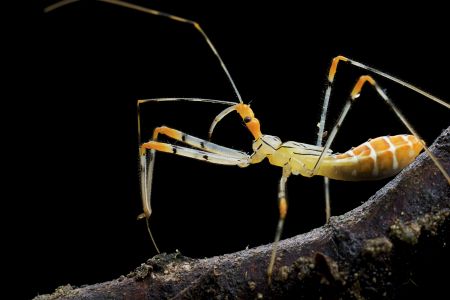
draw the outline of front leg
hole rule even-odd
[[[155,157],[157,151],[169,153],[205,161],[212,163],[226,165],[236,165],[242,167],[248,166],[250,162],[250,157],[245,153],[230,148],[224,147],[165,126],[155,128],[153,133],[153,137],[151,141],[144,143],[140,146],[140,169],[141,191],[141,196],[143,208],[143,213],[138,216],[138,219],[146,219],[148,231],[156,250],[160,253],[151,233],[149,226],[149,219],[152,212],[151,205],[151,199],[152,185]],[[158,138],[161,134],[196,148],[191,148],[174,145],[166,143],[158,142]]]

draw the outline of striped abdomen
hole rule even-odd
[[[342,154],[332,155],[327,157],[319,171],[319,175],[326,176],[333,179],[350,181],[369,180],[375,180],[391,176],[396,174],[413,161],[423,148],[422,143],[412,135],[397,135],[395,136],[385,136],[376,138],[368,141],[353,149]]]

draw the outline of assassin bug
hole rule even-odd
[[[274,266],[277,250],[288,208],[286,197],[286,184],[290,175],[301,175],[307,177],[318,175],[333,179],[349,181],[374,180],[395,175],[411,162],[424,149],[450,184],[450,177],[442,165],[429,150],[423,140],[379,85],[372,75],[383,77],[412,90],[449,109],[449,104],[399,79],[347,57],[338,56],[333,59],[328,74],[328,85],[325,93],[323,109],[319,125],[319,131],[316,145],[294,142],[282,142],[278,137],[263,134],[258,120],[249,105],[245,104],[230,74],[213,44],[198,23],[184,18],[116,0],[98,0],[100,1],[171,19],[175,21],[192,25],[203,37],[218,60],[230,82],[239,102],[190,98],[166,98],[139,100],[137,104],[138,116],[141,189],[143,212],[139,217],[147,220],[147,225],[152,212],[150,203],[153,173],[156,151],[165,152],[218,164],[245,167],[261,162],[267,158],[270,163],[283,169],[279,184],[278,193],[279,219],[267,272],[270,281]],[[209,132],[210,138],[216,126],[225,116],[236,111],[253,137],[253,153],[249,154],[213,143],[208,140],[198,138],[172,128],[163,126],[155,128],[151,141],[142,143],[140,128],[140,106],[146,102],[183,101],[214,103],[228,106],[213,120]],[[359,97],[364,86],[372,87],[378,95],[393,111],[398,118],[407,128],[410,134],[379,137],[368,141],[342,154],[333,154],[330,147],[353,104]],[[369,75],[361,76],[354,85],[337,121],[327,138],[325,145],[322,144],[326,114],[334,80],[338,67],[342,62],[367,71]],[[187,146],[181,146],[160,142],[158,138],[161,134]],[[56,4],[46,9],[49,11],[73,1],[67,0]],[[149,232],[156,249],[158,250],[149,229]],[[327,208],[327,220],[329,217],[329,208]],[[329,204],[329,196],[325,197]]]

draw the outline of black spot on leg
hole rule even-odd
[[[186,140],[186,135],[184,132],[182,135],[182,141],[185,142]]]
[[[205,147],[205,146],[204,142],[201,142],[200,145],[203,150]]]
[[[208,155],[203,155],[203,158],[206,160],[208,160]]]
[[[175,153],[176,155],[177,151],[176,147],[172,147],[172,151],[174,155]]]

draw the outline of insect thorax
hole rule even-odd
[[[263,135],[258,139],[256,139],[253,143],[252,147],[254,151],[254,153],[252,156],[252,163],[258,163],[262,161],[263,159],[276,153],[276,152],[280,147],[282,144],[281,140],[278,137],[269,135]]]

